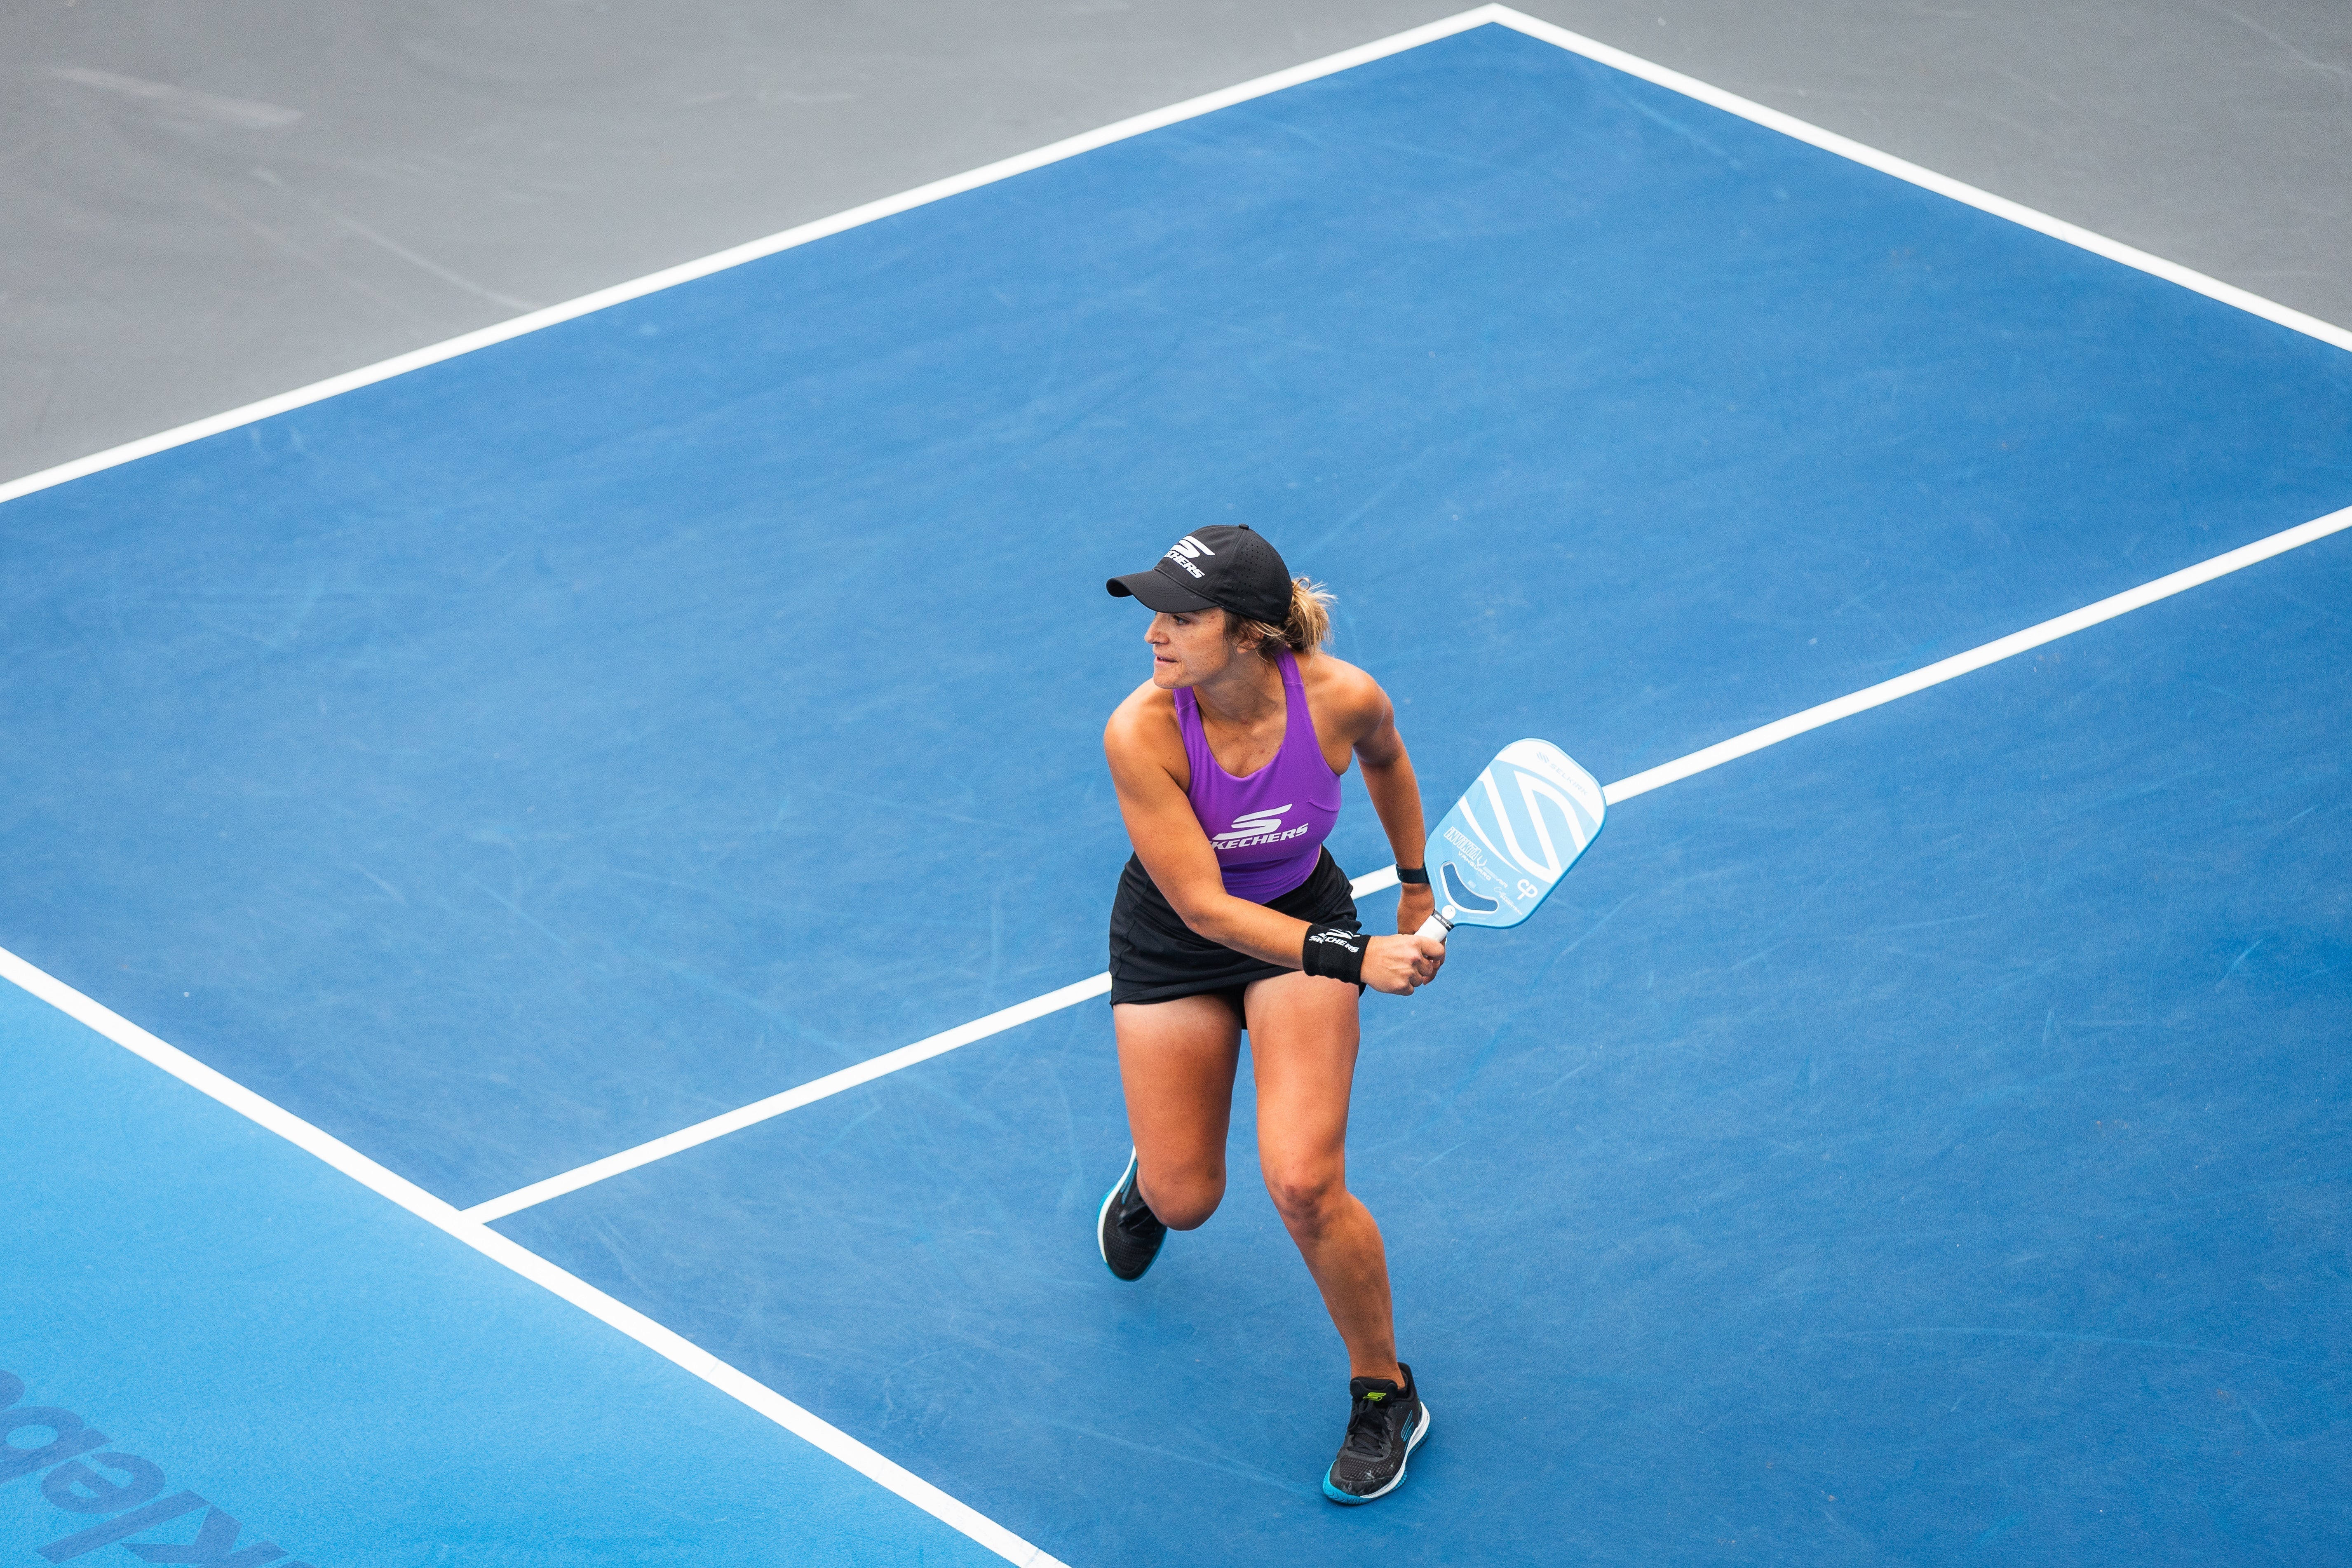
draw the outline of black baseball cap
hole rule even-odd
[[[1179,540],[1152,569],[1107,580],[1107,592],[1115,596],[1131,596],[1154,611],[1169,613],[1196,612],[1221,606],[1248,619],[1278,626],[1286,623],[1292,600],[1292,582],[1287,568],[1275,547],[1245,525],[1213,524],[1197,528]]]

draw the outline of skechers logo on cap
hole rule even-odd
[[[1188,534],[1181,539],[1166,552],[1165,559],[1171,561],[1197,579],[1204,577],[1205,574],[1192,563],[1195,558],[1202,555],[1214,556],[1215,552],[1201,542],[1193,535]]]

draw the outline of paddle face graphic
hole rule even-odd
[[[1440,823],[1427,842],[1437,913],[1450,926],[1512,927],[1528,918],[1600,833],[1606,809],[1601,784],[1579,764],[1547,742],[1526,738],[1505,747]]]

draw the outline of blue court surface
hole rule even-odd
[[[451,1205],[470,1206],[1096,973],[1124,837],[1098,752],[1104,716],[1144,675],[1141,613],[1100,588],[1200,521],[1247,521],[1339,595],[1338,650],[1385,683],[1435,809],[1508,740],[1542,734],[1612,781],[2352,505],[2352,353],[1501,26],[1479,26],[7,502],[0,583],[0,945]],[[1402,1340],[1436,1417],[1404,1489],[1368,1510],[1331,1509],[1317,1488],[1345,1421],[1345,1358],[1255,1175],[1244,1093],[1229,1205],[1131,1288],[1102,1269],[1090,1225],[1128,1148],[1106,1006],[1094,999],[495,1221],[495,1227],[1066,1563],[2321,1563],[2352,1558],[2352,533],[2337,533],[2012,658],[1632,799],[1532,922],[1462,935],[1441,984],[1366,1003],[1350,1177],[1386,1230]],[[43,1003],[0,990],[11,1174],[0,1395],[22,1380],[13,1445],[70,1442],[21,1407],[66,1412],[205,1500],[126,1541],[277,1544],[310,1564],[998,1562],[997,1555],[863,1473]],[[0,1484],[0,1545],[13,1563],[112,1518],[59,1505],[29,1478]],[[1354,775],[1333,853],[1359,875],[1389,858]]]

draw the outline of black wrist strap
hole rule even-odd
[[[1303,946],[1302,967],[1306,974],[1334,978],[1360,985],[1363,956],[1369,939],[1362,933],[1335,924],[1309,925]]]
[[[1431,879],[1425,866],[1409,868],[1400,865],[1395,870],[1401,884],[1428,886]]]

